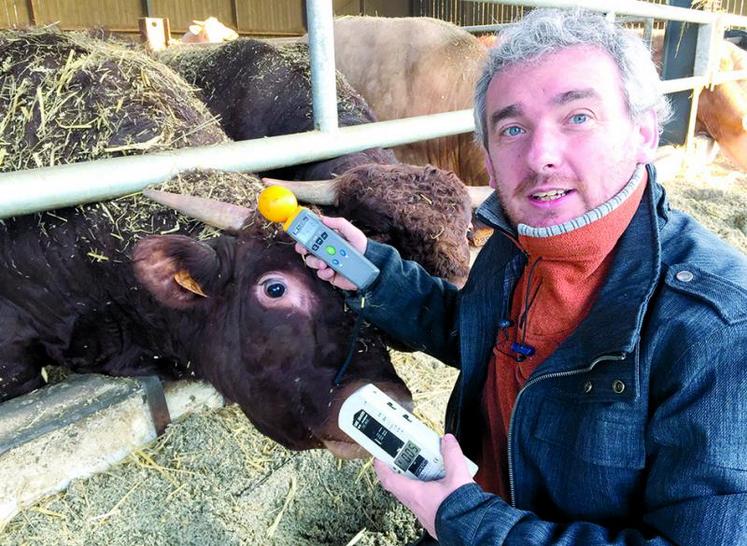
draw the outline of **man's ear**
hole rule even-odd
[[[654,161],[659,141],[658,122],[658,118],[656,113],[652,108],[644,113],[640,114],[636,122],[638,130],[638,146],[636,158],[637,162],[642,164],[651,163]]]
[[[483,149],[485,169],[486,169],[489,179],[489,186],[494,189],[496,188],[496,182],[494,176],[494,170],[493,165],[488,152],[484,149]]]
[[[165,235],[148,237],[138,242],[133,252],[133,268],[137,279],[159,302],[168,307],[176,309],[187,309],[209,296],[208,287],[217,276],[219,271],[219,261],[214,248],[183,235]]]

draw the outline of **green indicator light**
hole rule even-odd
[[[336,250],[334,246],[329,245],[325,247],[326,252],[330,255],[334,255],[336,254]]]

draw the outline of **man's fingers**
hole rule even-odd
[[[345,239],[357,250],[362,253],[365,253],[367,241],[365,234],[346,219],[339,217],[333,217],[321,216],[322,220],[324,224],[340,233],[341,236]]]
[[[411,479],[395,472],[387,465],[378,459],[374,459],[374,467],[378,478],[384,488],[399,498],[398,493],[408,488],[411,481]]]
[[[452,479],[460,481],[472,481],[467,464],[466,460],[459,444],[455,437],[451,434],[447,434],[442,437],[440,446],[446,472],[447,479]]]
[[[317,276],[321,279],[327,281],[331,280],[335,273],[331,268],[327,267],[327,268],[317,270]]]

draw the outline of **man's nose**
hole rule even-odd
[[[532,132],[528,154],[528,158],[529,167],[537,173],[550,172],[558,168],[562,161],[562,140],[559,134],[551,128],[545,127],[538,127]]]

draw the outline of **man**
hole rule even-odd
[[[501,43],[493,49],[476,91],[475,116],[495,194],[480,207],[480,217],[497,230],[480,254],[462,291],[400,259],[393,249],[370,241],[343,219],[324,219],[381,268],[381,275],[365,295],[365,317],[401,341],[461,369],[446,415],[447,434],[442,441],[447,477],[436,482],[420,482],[395,474],[377,461],[376,469],[383,486],[413,511],[428,532],[443,544],[747,544],[747,259],[684,214],[670,210],[651,164],[667,109],[649,53],[638,40],[600,16],[582,11],[537,10],[501,33]],[[355,287],[311,256],[306,261],[321,277],[346,290]],[[481,467],[473,483],[461,456],[462,450]]]

